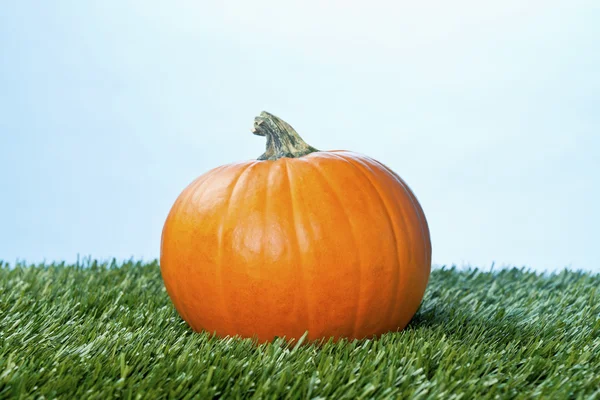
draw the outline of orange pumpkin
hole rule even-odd
[[[404,328],[413,316],[422,300],[430,273],[431,257],[430,235],[423,211],[412,192],[401,178],[384,165],[366,156],[347,151],[319,151],[305,143],[290,125],[271,114],[264,112],[255,119],[253,133],[267,138],[267,150],[258,160],[241,162],[218,167],[199,177],[184,190],[174,204],[164,225],[161,247],[161,272],[168,293],[181,317],[196,331],[204,330],[222,336],[256,337],[260,343],[277,337],[299,338],[308,330],[307,340],[326,338],[364,338]]]

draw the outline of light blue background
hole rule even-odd
[[[600,271],[600,1],[440,1],[410,2],[297,1],[56,1],[3,0],[0,9],[0,260],[74,260],[78,253],[99,258],[157,258],[162,224],[176,196],[195,177],[218,165],[257,157],[264,149],[264,139],[250,134],[253,119],[263,108],[290,122],[310,144],[321,149],[348,149],[367,154],[389,165],[404,178],[416,193],[429,221],[436,264],[515,265],[550,271],[564,267]]]

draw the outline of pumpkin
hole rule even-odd
[[[290,125],[270,113],[263,112],[255,119],[253,133],[267,138],[267,151],[256,160],[239,162],[218,167],[202,175],[185,188],[170,210],[162,232],[160,264],[165,287],[178,313],[196,331],[207,331],[219,337],[238,336],[265,342],[280,337],[299,339],[307,332],[307,340],[334,338],[361,339],[404,328],[418,309],[429,278],[431,262],[430,234],[424,213],[414,194],[399,176],[383,164],[369,157],[349,151],[320,151],[305,143]]]

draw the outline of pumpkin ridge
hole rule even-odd
[[[257,163],[255,161],[242,168],[239,174],[232,182],[234,184],[230,184],[231,188],[227,197],[227,203],[223,212],[223,215],[219,223],[218,237],[216,270],[215,272],[217,276],[217,281],[219,282],[222,306],[227,316],[229,324],[234,327],[234,329],[239,330],[235,322],[235,318],[232,318],[231,305],[226,294],[226,287],[223,281],[222,272],[223,240],[223,227],[224,223],[230,216],[230,212],[231,200],[236,189],[237,189],[242,177]]]
[[[355,337],[358,324],[359,311],[361,299],[361,280],[363,275],[363,267],[364,269],[359,243],[356,236],[354,227],[351,219],[344,207],[339,194],[334,189],[334,184],[328,179],[320,168],[313,164],[307,163],[327,185],[323,187],[329,187],[334,199],[335,199],[338,204],[339,208],[343,213],[347,221],[350,228],[350,233],[353,243],[353,248],[356,249],[358,256],[358,268],[357,283],[356,306],[354,310],[354,321],[351,333],[351,337]]]
[[[203,185],[211,180],[213,176],[212,174],[206,174],[203,179],[199,178],[189,184],[185,192],[184,196],[177,199],[170,212],[164,227],[166,228],[171,215],[176,216],[181,210],[185,210],[188,206],[192,198],[196,196],[198,191],[201,190]],[[174,291],[176,297],[180,299],[185,298],[187,293],[180,283],[180,279],[177,278],[168,280],[174,285]],[[182,318],[186,321],[191,324],[191,320],[189,318],[186,307],[178,307],[182,310],[181,312]],[[221,170],[225,168],[225,166],[223,166],[218,168]],[[168,224],[170,228],[172,224]],[[164,228],[163,230],[163,238],[164,236]],[[200,196],[204,193],[205,189]]]
[[[388,321],[398,307],[398,294],[399,284],[402,280],[402,271],[400,259],[400,254],[398,250],[398,244],[396,227],[392,220],[388,206],[378,187],[374,183],[370,176],[365,172],[363,168],[371,169],[359,159],[352,157],[347,158],[340,155],[335,155],[335,156],[343,159],[351,165],[363,175],[377,194],[378,199],[385,212],[390,229],[391,227],[394,244],[395,259],[397,270],[397,274],[394,274],[393,295],[393,299],[390,303],[388,314]],[[406,232],[407,224],[406,219],[403,213],[399,212],[403,225]],[[354,162],[360,163],[360,166],[356,165]]]
[[[427,270],[423,284],[424,285],[423,292],[427,286],[429,280],[431,268],[431,241],[427,222],[423,211],[414,194],[407,184],[401,177],[388,167],[376,160],[372,161],[381,166],[386,171],[398,182],[403,191],[408,197],[411,203],[413,211],[415,212],[419,221],[419,228],[421,235],[421,240],[424,245],[424,260]],[[415,313],[422,302],[422,297],[421,300],[414,311]]]
[[[307,319],[305,326],[308,332],[311,332],[312,309],[311,304],[308,299],[308,294],[306,286],[304,270],[304,265],[303,252],[298,250],[299,260],[298,276],[299,276],[298,282],[302,285],[301,293],[303,293]],[[296,200],[294,194],[293,180],[290,175],[290,169],[287,161],[283,163],[286,176],[288,183],[288,187],[291,203],[291,209],[293,228],[292,230],[297,248],[300,249],[300,243],[297,232],[298,226],[298,221],[296,207]]]
[[[257,191],[264,196],[264,203],[262,215],[262,219],[261,223],[263,228],[262,231],[262,236],[260,239],[260,249],[259,253],[261,258],[261,262],[259,264],[259,269],[257,275],[257,280],[261,280],[263,276],[263,267],[266,263],[266,255],[264,249],[269,245],[264,243],[268,240],[268,227],[267,223],[269,214],[270,197],[271,189],[271,183],[273,168],[268,168],[267,171],[265,190]]]
[[[185,196],[177,198],[175,202],[172,207],[171,211],[168,215],[177,214],[173,211],[177,211],[182,205],[185,205],[194,194],[205,182],[209,180],[211,174],[207,174],[200,177],[191,182],[185,189]]]
[[[380,166],[393,176],[396,180],[402,187],[407,194],[409,198],[414,209],[418,216],[420,224],[419,223],[422,239],[425,244],[426,244],[425,249],[426,253],[425,255],[425,259],[429,268],[431,268],[431,257],[430,255],[432,250],[431,245],[431,239],[427,240],[426,227],[428,231],[428,224],[424,212],[417,199],[416,196],[400,176],[388,167],[376,160],[371,160],[375,163]]]

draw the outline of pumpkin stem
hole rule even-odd
[[[263,110],[260,115],[255,118],[254,125],[252,131],[255,135],[266,136],[267,140],[266,151],[257,160],[275,160],[286,157],[291,158],[298,158],[313,152],[320,151],[315,148],[307,144],[289,124],[277,117]]]

